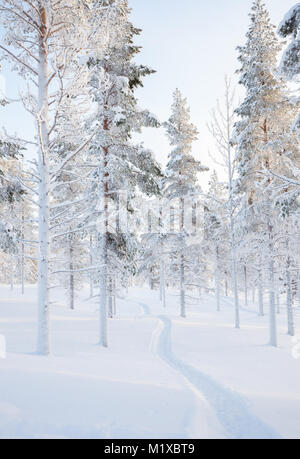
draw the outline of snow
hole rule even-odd
[[[286,315],[284,309],[278,317],[280,345],[278,349],[267,346],[268,334],[268,316],[258,318],[256,303],[241,311],[241,330],[233,329],[234,315],[233,299],[221,297],[221,313],[216,312],[215,298],[208,295],[187,304],[187,319],[179,318],[179,298],[169,291],[167,295],[167,308],[165,312],[159,301],[159,293],[137,288],[131,288],[127,299],[118,300],[118,317],[109,321],[109,349],[104,349],[97,345],[99,324],[98,320],[97,301],[87,301],[88,289],[81,291],[75,311],[67,309],[64,296],[57,290],[53,296],[60,301],[51,305],[51,321],[52,355],[44,357],[34,354],[37,323],[36,287],[27,287],[23,298],[18,287],[12,293],[7,286],[0,286],[0,335],[5,336],[7,351],[6,359],[0,359],[0,438],[183,438],[300,438],[300,362],[295,351],[298,341],[293,341],[286,334]],[[300,326],[300,314],[297,309],[296,325]]]

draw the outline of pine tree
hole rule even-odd
[[[134,59],[141,49],[134,44],[134,38],[142,32],[133,26],[129,19],[130,11],[127,0],[113,0],[109,2],[110,14],[103,10],[103,17],[99,16],[99,21],[104,24],[109,32],[103,45],[101,28],[92,47],[93,51],[88,61],[90,73],[90,93],[97,107],[96,113],[90,121],[90,126],[97,129],[89,150],[89,162],[94,165],[94,171],[91,177],[91,187],[95,192],[95,198],[92,202],[93,215],[92,220],[96,225],[95,216],[98,216],[97,230],[100,297],[100,344],[107,348],[108,343],[107,332],[107,307],[111,305],[113,279],[117,276],[123,277],[127,265],[134,272],[134,256],[136,249],[135,235],[128,228],[120,228],[111,212],[112,208],[118,207],[121,194],[126,189],[125,207],[131,213],[130,202],[137,187],[147,194],[157,193],[160,170],[150,151],[143,146],[134,144],[131,139],[133,131],[138,132],[145,126],[157,127],[159,124],[155,117],[147,111],[139,108],[135,94],[136,89],[141,86],[144,77],[153,73],[149,67],[135,64]],[[94,14],[103,2],[94,2]]]
[[[180,233],[179,237],[180,241],[179,259],[180,283],[180,295],[181,317],[186,317],[185,293],[185,258],[184,254],[185,238],[185,201],[190,198],[198,194],[200,189],[197,183],[198,178],[197,173],[209,170],[192,156],[192,149],[193,143],[198,139],[198,132],[196,128],[192,123],[190,119],[190,111],[187,105],[187,100],[183,98],[179,90],[177,88],[173,96],[172,114],[168,121],[164,123],[171,146],[174,147],[169,156],[169,160],[165,172],[165,178],[164,182],[165,188],[164,196],[171,201],[178,198],[179,202],[180,224]]]
[[[226,209],[226,186],[222,183],[220,183],[216,172],[215,170],[210,178],[208,194],[205,200],[204,207],[204,227],[206,251],[206,255],[211,261],[213,268],[213,275],[215,283],[214,287],[216,299],[217,311],[221,310],[220,300],[222,279],[222,267],[226,263],[226,259],[228,254],[229,241],[227,239],[228,231]]]
[[[285,82],[276,76],[277,59],[281,46],[275,33],[275,27],[271,24],[268,12],[261,0],[255,0],[250,16],[251,24],[248,32],[246,45],[239,48],[240,74],[240,83],[246,88],[246,97],[237,112],[240,118],[235,127],[235,143],[236,143],[240,190],[245,193],[245,217],[248,222],[248,230],[263,231],[266,227],[266,236],[268,240],[267,256],[269,261],[268,272],[269,281],[270,325],[270,341],[273,346],[277,346],[275,295],[275,249],[274,245],[275,231],[277,227],[275,214],[276,210],[270,205],[270,188],[272,184],[272,179],[266,177],[265,170],[279,171],[287,156],[296,158],[298,154],[298,146],[290,130],[291,123],[297,109],[290,101],[287,94]]]

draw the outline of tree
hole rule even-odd
[[[213,273],[215,284],[215,291],[217,311],[221,310],[220,298],[221,292],[222,270],[221,266],[225,264],[228,250],[228,241],[226,242],[228,231],[226,209],[226,185],[219,182],[216,171],[214,171],[210,178],[208,194],[205,200],[204,209],[204,227],[206,246],[207,256],[211,261],[213,268]]]
[[[88,138],[73,152],[62,161],[52,163],[53,150],[62,137],[62,132],[57,136],[58,123],[62,127],[62,119],[67,119],[69,101],[77,99],[79,107],[82,103],[82,83],[85,73],[79,61],[79,54],[84,53],[86,34],[86,6],[79,0],[62,0],[58,2],[50,0],[0,0],[1,21],[5,34],[0,48],[5,58],[11,61],[16,72],[28,81],[28,93],[22,99],[25,108],[34,117],[36,128],[36,146],[38,150],[38,160],[32,176],[32,181],[38,201],[39,222],[38,239],[38,298],[39,318],[37,352],[45,355],[50,352],[49,333],[49,314],[50,304],[49,300],[50,278],[50,249],[51,191],[61,171],[89,140]],[[70,132],[64,131],[64,137],[69,136]]]
[[[185,293],[185,259],[184,255],[185,237],[185,201],[198,193],[200,189],[197,183],[198,178],[197,173],[209,170],[192,156],[192,148],[193,142],[197,140],[198,132],[195,126],[191,123],[190,116],[190,111],[187,105],[187,100],[183,98],[179,90],[177,88],[173,96],[172,114],[168,121],[164,123],[170,143],[174,148],[170,154],[168,163],[165,172],[165,190],[164,194],[167,199],[171,200],[178,199],[180,210],[179,247],[180,259],[179,265],[180,275],[180,295],[181,317],[186,318]]]
[[[133,26],[129,19],[130,11],[127,0],[113,0],[109,2],[110,14],[104,9],[101,18],[101,12],[97,14],[98,8],[107,2],[94,2],[93,21],[97,18],[101,23],[105,23],[109,31],[104,44],[101,28],[92,45],[92,51],[88,61],[90,76],[89,82],[90,94],[97,107],[89,122],[89,129],[95,129],[96,133],[89,148],[88,159],[93,168],[90,178],[90,192],[94,193],[91,202],[91,211],[90,224],[96,227],[98,246],[98,271],[100,291],[100,345],[108,347],[107,324],[107,307],[111,305],[113,279],[117,276],[122,278],[126,270],[135,271],[134,263],[136,248],[135,236],[128,227],[120,226],[112,210],[118,207],[122,190],[127,192],[122,204],[130,214],[132,210],[130,203],[137,187],[148,195],[158,192],[158,179],[160,175],[160,169],[151,152],[142,145],[135,145],[131,139],[133,132],[138,132],[145,126],[157,127],[159,123],[149,111],[140,109],[135,94],[136,89],[141,86],[144,77],[153,73],[153,70],[146,66],[135,64],[134,59],[141,49],[134,44],[134,38],[142,32]]]
[[[258,232],[266,230],[267,248],[269,292],[270,326],[270,342],[272,346],[277,346],[275,292],[275,238],[277,227],[277,209],[271,205],[270,198],[272,183],[271,178],[265,179],[265,169],[279,171],[284,163],[286,157],[298,157],[298,146],[290,130],[291,121],[295,115],[296,107],[290,102],[284,81],[276,76],[277,58],[281,47],[266,9],[261,0],[255,0],[250,17],[251,23],[247,37],[247,41],[245,47],[239,47],[240,75],[240,83],[246,88],[246,97],[236,112],[240,118],[235,127],[235,141],[237,153],[239,180],[239,190],[245,194],[245,211],[244,215],[248,222],[248,232],[254,231]]]
[[[208,127],[216,143],[216,146],[221,158],[221,165],[227,173],[228,179],[228,193],[227,208],[230,225],[229,230],[230,234],[231,254],[231,264],[233,291],[234,295],[235,315],[235,328],[240,329],[240,318],[238,288],[237,248],[236,233],[235,222],[239,199],[238,193],[236,191],[236,184],[235,180],[237,164],[234,157],[232,138],[233,129],[236,118],[235,95],[235,91],[232,87],[231,80],[227,77],[225,79],[225,88],[224,107],[223,109],[218,101],[216,110],[212,111],[212,119]]]
[[[299,75],[300,71],[300,63],[299,59],[300,45],[300,38],[299,34],[300,30],[300,3],[296,3],[287,13],[278,27],[278,31],[279,35],[285,38],[290,36],[291,42],[285,50],[283,54],[280,66],[280,70],[285,77],[289,80],[292,80]],[[297,131],[299,135],[300,132],[300,113],[294,124],[294,127]]]

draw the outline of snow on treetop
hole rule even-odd
[[[278,33],[283,37],[285,37],[289,35],[294,34],[294,35],[296,39],[298,29],[300,24],[300,3],[298,3],[292,7],[287,13],[279,25],[278,29]]]

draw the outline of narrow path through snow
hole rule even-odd
[[[279,439],[280,435],[251,412],[248,405],[248,401],[238,393],[222,385],[204,373],[177,358],[172,351],[172,321],[167,316],[161,315],[151,315],[151,310],[149,306],[144,303],[139,303],[147,317],[155,317],[159,320],[157,328],[153,332],[151,347],[152,352],[162,359],[168,365],[182,375],[189,389],[192,390],[196,398],[195,412],[193,414],[194,421],[190,431],[191,436],[195,438],[204,438],[203,434],[207,436],[214,424],[218,431],[214,433],[220,438],[220,435],[233,439]],[[217,426],[213,414],[214,412],[218,421],[222,428]]]

